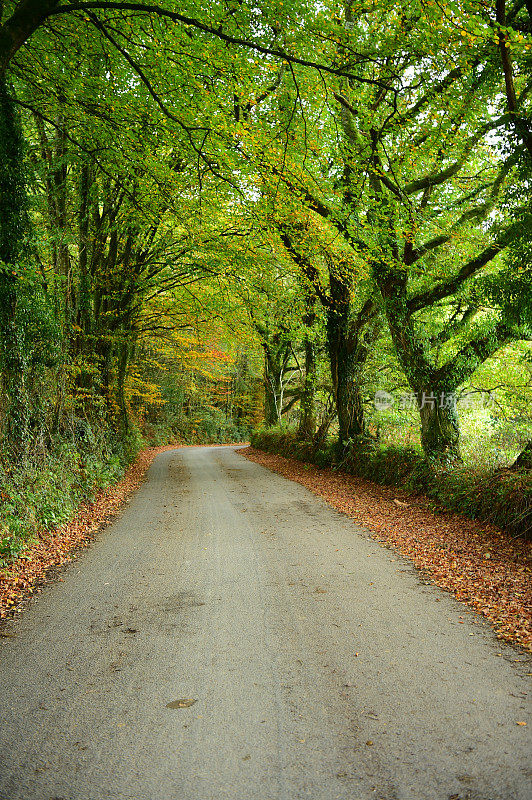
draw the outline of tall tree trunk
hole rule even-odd
[[[354,315],[351,301],[354,275],[352,264],[326,253],[330,290],[328,295],[321,286],[318,271],[310,259],[299,251],[297,244],[298,226],[283,224],[280,228],[282,241],[308,281],[307,309],[311,297],[312,305],[318,297],[326,311],[327,323],[327,343],[334,397],[339,425],[339,437],[341,442],[363,436],[365,432],[364,411],[360,389],[361,378],[368,351],[368,344],[363,340],[367,323],[375,317],[376,311],[373,303],[369,298],[358,314]]]
[[[77,328],[77,334],[73,341],[73,351],[79,362],[79,372],[77,372],[77,385],[84,395],[92,389],[94,374],[93,376],[94,356],[92,350],[89,346],[92,324],[91,281],[89,271],[89,249],[91,172],[89,164],[85,160],[81,166],[79,180],[79,215],[78,219],[79,281],[77,292],[76,324]]]
[[[265,396],[265,424],[268,426],[280,424],[283,407],[284,392],[285,386],[284,377],[290,355],[290,344],[283,340],[281,334],[275,333],[267,342],[263,342],[263,348],[265,356],[264,380]]]
[[[124,332],[123,339],[119,345],[117,376],[117,396],[120,413],[120,420],[122,433],[128,433],[130,428],[129,412],[126,399],[125,390],[125,382],[129,357],[129,344],[126,331]]]
[[[62,301],[65,323],[68,330],[72,321],[71,316],[73,301],[73,290],[70,255],[68,244],[68,229],[67,206],[68,187],[67,180],[67,131],[64,117],[61,113],[57,119],[55,142],[53,182],[55,198],[56,219],[57,253],[58,261],[57,266],[63,293]]]
[[[330,363],[332,383],[339,426],[339,436],[341,443],[361,436],[365,433],[364,412],[360,390],[360,381],[362,369],[366,359],[366,350],[360,347],[360,331],[357,325],[351,320],[350,291],[348,283],[338,278],[335,270],[330,267],[331,303],[327,309],[327,345]]]
[[[305,292],[305,300],[306,312],[302,320],[306,327],[307,331],[304,338],[305,366],[305,375],[300,402],[301,415],[298,433],[302,438],[311,440],[315,433],[317,423],[316,419],[315,398],[317,371],[316,346],[312,334],[312,330],[316,322],[315,304],[317,299],[315,293],[309,285]]]
[[[305,356],[305,375],[304,384],[300,400],[301,416],[298,433],[302,438],[309,439],[313,437],[316,429],[315,396],[315,390],[317,367],[315,342],[307,335],[304,342]]]
[[[264,422],[267,427],[275,426],[278,422],[277,406],[276,403],[275,395],[267,378],[265,378],[264,383],[265,396],[264,405]]]
[[[320,449],[325,443],[329,429],[336,415],[336,404],[332,392],[327,401],[324,414],[315,434],[313,442],[314,442],[315,449]]]
[[[404,301],[406,288],[401,277],[395,282],[391,281],[381,285],[389,327],[399,361],[415,395],[420,416],[421,434],[421,442],[427,459],[435,465],[445,467],[461,461],[459,420],[456,409],[456,390],[460,382],[445,373],[433,362],[430,351],[422,332],[418,331],[414,319],[405,309]]]
[[[448,392],[442,387],[432,386],[430,390],[422,391],[418,397],[421,427],[421,441],[425,453],[431,461],[442,465],[448,462],[452,464],[461,461],[460,448],[460,433],[459,422],[456,407],[456,396],[454,392]]]
[[[282,399],[281,395],[282,389],[282,376],[279,363],[273,354],[265,352],[265,370],[264,377],[265,399],[265,422],[266,426],[271,426],[279,424],[281,420],[281,407]]]
[[[510,38],[507,27],[506,12],[506,0],[496,0],[495,4],[496,20],[498,24],[497,32],[501,61],[505,84],[507,107],[511,115],[511,124],[515,131],[518,147],[522,140],[528,152],[529,159],[532,160],[532,127],[529,117],[521,110],[514,83],[514,73],[511,54]],[[529,17],[531,16],[530,8],[532,4],[528,2]]]
[[[344,314],[339,314],[334,310],[329,310],[327,324],[327,343],[330,362],[333,391],[335,399],[339,428],[339,437],[342,442],[362,436],[365,432],[363,407],[359,384],[362,367],[365,359],[361,359],[361,354],[349,330],[349,321],[345,319]]]
[[[0,354],[5,392],[7,396],[7,409],[4,430],[5,435],[16,448],[20,448],[27,436],[28,424],[28,405],[25,387],[26,366],[24,354],[24,327],[17,323],[18,277],[19,261],[23,253],[27,226],[27,215],[23,157],[23,143],[21,127],[15,109],[14,103],[5,79],[0,77]]]

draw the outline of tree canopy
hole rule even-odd
[[[405,420],[431,464],[447,467],[463,459],[462,431],[471,414],[464,397],[490,398],[474,412],[487,430],[515,431],[509,450],[513,458],[529,439],[531,307],[532,32],[529,2],[421,1],[402,8],[388,0],[336,3],[219,1],[214,3],[42,2],[24,0],[2,4],[0,22],[0,320],[2,381],[0,421],[3,446],[18,461],[99,426],[123,438],[160,427],[162,438],[174,435],[244,438],[252,425],[293,420],[302,436],[320,442],[331,429],[342,443],[392,438]],[[385,409],[374,398],[386,394]]]

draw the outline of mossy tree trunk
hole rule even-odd
[[[128,434],[130,427],[129,410],[126,395],[125,385],[130,352],[130,346],[127,332],[125,332],[123,338],[119,343],[118,348],[118,354],[117,375],[116,379],[117,387],[117,398],[118,402],[121,428],[123,434]]]
[[[389,327],[397,356],[415,396],[418,410],[420,415],[421,441],[427,459],[436,466],[447,466],[461,461],[459,423],[456,408],[456,390],[461,380],[453,380],[451,375],[442,374],[432,356],[431,349],[422,332],[418,330],[414,319],[405,307],[406,287],[404,272],[398,270],[394,273],[389,267],[386,280],[379,280]],[[382,277],[381,273],[376,269],[377,278]]]
[[[358,313],[354,313],[351,301],[353,277],[350,264],[339,264],[328,258],[330,293],[326,310],[327,324],[327,345],[330,363],[332,383],[339,426],[339,438],[342,443],[366,435],[364,408],[361,389],[364,369],[370,347],[376,337],[378,329],[376,325],[376,310],[372,300],[366,301]]]
[[[461,461],[460,446],[460,430],[458,416],[456,408],[456,393],[431,388],[431,391],[422,391],[418,399],[421,427],[421,440],[424,451],[429,459],[442,465],[448,462],[452,464]]]
[[[379,265],[375,267],[374,272],[382,294],[389,327],[398,359],[417,400],[421,426],[421,440],[427,459],[437,467],[447,467],[461,461],[459,420],[456,408],[457,389],[470,378],[478,367],[512,337],[512,333],[504,323],[499,323],[473,337],[457,351],[448,362],[438,363],[438,351],[450,332],[443,330],[443,336],[430,338],[415,317],[415,305],[408,299],[406,274],[400,265],[392,266],[389,261],[385,267]]]
[[[305,228],[292,223],[279,225],[282,241],[307,281],[306,290],[313,303],[318,299],[324,309],[326,316],[326,336],[333,392],[339,426],[339,437],[342,442],[365,435],[364,410],[361,391],[362,377],[370,345],[375,337],[377,329],[374,324],[376,319],[376,307],[370,298],[357,313],[352,306],[353,287],[355,273],[352,262],[348,259],[343,260],[325,252],[329,278],[329,292],[321,284],[319,272],[312,259],[302,251],[300,239],[305,236]]]
[[[305,293],[305,300],[306,312],[303,318],[303,322],[306,327],[306,332],[304,338],[305,370],[305,375],[300,398],[300,407],[301,415],[298,429],[298,433],[301,438],[311,440],[315,433],[317,423],[315,401],[317,374],[317,361],[316,344],[312,333],[316,322],[315,304],[316,300],[315,294],[309,286]]]
[[[317,372],[317,368],[316,349],[314,341],[307,335],[304,340],[305,362],[305,376],[300,401],[301,416],[298,431],[300,436],[305,439],[311,439],[314,435],[316,428],[315,391]]]
[[[0,76],[0,353],[5,393],[7,397],[7,407],[4,425],[4,435],[15,449],[19,449],[27,436],[28,420],[28,405],[25,387],[26,368],[24,340],[26,327],[20,322],[19,295],[19,279],[28,223],[24,175],[22,131],[11,92],[6,80]]]
[[[328,311],[327,326],[327,343],[330,363],[332,383],[339,426],[339,437],[342,442],[359,437],[364,434],[365,429],[364,420],[364,412],[360,388],[361,371],[365,360],[364,353],[358,346],[357,338],[350,329],[349,319],[340,311],[333,309]]]

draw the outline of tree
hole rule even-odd
[[[299,222],[280,222],[281,239],[299,268],[306,281],[306,296],[322,303],[326,318],[326,337],[333,391],[338,419],[340,441],[345,442],[367,435],[361,391],[362,375],[369,348],[378,331],[377,308],[371,297],[361,300],[355,294],[357,270],[352,257],[348,253],[326,248],[323,257],[326,267],[328,290],[323,287],[316,261],[307,253],[309,232]]]
[[[358,23],[351,6],[346,11],[346,25],[356,42],[366,41],[368,50],[378,40],[385,86],[365,87],[346,78],[334,92],[345,143],[337,148],[340,193],[323,200],[304,178],[285,178],[309,206],[336,227],[346,241],[369,266],[380,294],[400,362],[419,401],[423,443],[428,457],[438,463],[459,458],[459,433],[455,402],[456,390],[485,359],[513,337],[529,336],[525,328],[511,324],[507,315],[486,315],[470,282],[490,269],[503,270],[501,254],[517,236],[522,222],[499,216],[488,245],[482,227],[493,214],[509,176],[515,174],[520,148],[498,160],[495,148],[488,146],[486,136],[508,123],[505,115],[482,118],[488,97],[493,97],[499,86],[491,80],[491,67],[457,40],[452,28],[438,26],[439,39],[434,38],[434,22],[430,10],[424,20],[400,14],[397,27],[388,24],[388,33],[383,33],[382,6]],[[410,153],[413,142],[416,149],[415,168]],[[426,35],[421,45],[420,31]]]

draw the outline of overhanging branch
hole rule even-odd
[[[486,248],[477,256],[466,263],[453,278],[438,285],[428,291],[412,297],[407,304],[408,312],[414,313],[443,299],[457,292],[465,280],[479,271],[509,245],[523,223],[517,222],[512,225],[493,243]]]
[[[377,86],[389,92],[390,86],[383,80],[366,78],[351,72],[347,69],[338,68],[318,62],[298,57],[281,48],[268,47],[257,42],[232,35],[224,32],[221,27],[215,28],[202,22],[196,18],[163,8],[159,5],[153,4],[122,2],[83,2],[81,3],[71,3],[48,10],[43,17],[48,17],[77,11],[86,12],[93,10],[112,10],[141,12],[145,14],[154,14],[195,28],[228,43],[256,51],[262,54],[280,58],[290,63],[308,67],[331,74],[348,78],[357,82]]]

